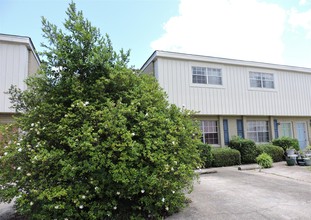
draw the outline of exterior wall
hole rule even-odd
[[[256,129],[265,129],[265,125],[259,123],[251,125],[253,129],[252,133],[257,140],[262,141],[270,141],[281,135],[281,128],[286,121],[290,125],[292,132],[292,137],[299,139],[305,144],[301,148],[311,144],[311,68],[295,67],[255,62],[193,55],[160,51],[155,51],[143,66],[141,70],[145,73],[153,71],[156,78],[161,86],[167,94],[169,102],[188,109],[198,112],[196,116],[197,120],[213,120],[218,122],[218,146],[225,146],[225,137],[231,138],[239,134],[243,133],[244,137],[248,139],[248,121],[268,121],[268,131],[259,131]],[[192,66],[221,69],[222,75],[222,85],[198,84],[192,83]],[[274,80],[274,89],[258,88],[254,88],[250,86],[249,71],[264,73],[273,74]],[[214,132],[210,132],[211,137],[210,140],[214,142]],[[269,137],[265,139],[267,132],[269,133]],[[212,127],[206,129],[214,129],[212,125],[207,125]],[[239,121],[239,132],[238,129],[237,121]],[[223,130],[226,126],[226,132]]]
[[[13,111],[9,108],[11,105],[9,99],[9,95],[3,93],[9,90],[11,85],[17,85],[21,90],[25,89],[24,81],[28,74],[28,51],[26,45],[13,44],[0,42],[0,101],[0,112],[8,113]]]
[[[28,74],[31,75],[35,74],[38,70],[39,68],[39,64],[36,59],[34,55],[30,50],[28,53],[29,60],[28,65]]]
[[[5,123],[10,123],[14,121],[13,116],[12,114],[0,114],[0,124]]]
[[[297,128],[297,123],[305,123],[306,127],[306,146],[311,144],[311,124],[310,117],[283,117],[261,116],[263,117],[257,116],[227,116],[225,115],[221,116],[217,116],[199,115],[195,118],[200,121],[203,120],[214,120],[218,121],[219,127],[219,145],[214,146],[225,146],[224,133],[223,121],[224,119],[228,120],[228,133],[229,139],[233,139],[231,138],[238,135],[237,128],[237,120],[243,120],[243,129],[244,137],[248,139],[247,132],[247,121],[269,121],[269,142],[276,138],[275,133],[275,129],[274,120],[277,120],[278,124],[278,136],[280,136],[280,124],[278,123],[286,122],[290,123],[292,127],[293,137],[298,139]]]
[[[307,116],[311,115],[311,94],[310,90],[311,84],[311,73],[291,72],[283,70],[261,68],[206,62],[173,59],[158,57],[158,71],[159,75],[158,79],[160,84],[168,94],[170,102],[175,104],[180,107],[184,105],[189,109],[199,111],[199,114],[207,115],[253,115],[296,116]],[[221,68],[222,72],[223,86],[217,86],[192,84],[192,66],[198,66],[216,68]],[[258,89],[250,88],[249,75],[249,71],[255,71],[253,70],[268,73],[273,73],[275,78],[275,89]]]

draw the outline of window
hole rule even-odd
[[[279,128],[279,136],[282,137],[286,136],[287,137],[292,137],[292,127],[291,122],[281,122]]]
[[[274,89],[274,75],[269,73],[251,72],[250,73],[250,86],[256,88],[265,88]]]
[[[265,142],[269,142],[269,132],[268,121],[248,121],[247,124],[247,138],[252,140],[256,142],[256,143]]]
[[[192,67],[192,79],[193,83],[206,84],[207,84],[206,69],[207,68],[199,67]]]
[[[222,73],[221,69],[214,68],[198,67],[192,67],[192,82],[198,84],[207,84],[218,85],[222,85]]]
[[[218,131],[218,125],[217,121],[207,120],[203,120],[205,121],[201,121],[201,128],[203,136],[202,139],[203,139],[203,143],[210,144],[219,144]]]

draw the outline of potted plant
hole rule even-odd
[[[305,164],[304,158],[305,156],[303,151],[301,150],[300,150],[296,153],[298,153],[298,156],[296,160],[297,160],[297,164],[301,166],[304,166]]]
[[[295,153],[295,148],[293,147],[288,147],[286,150],[286,154],[289,155],[294,155]]]
[[[305,154],[307,157],[311,157],[311,146],[307,146],[305,149]]]
[[[294,166],[296,163],[296,159],[297,155],[290,155],[286,156],[286,161],[288,166]]]
[[[305,166],[311,166],[311,158],[309,157],[304,157]]]

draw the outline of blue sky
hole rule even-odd
[[[130,64],[139,69],[152,53],[156,49],[204,55],[282,64],[298,66],[311,67],[311,0],[75,0],[78,10],[82,10],[84,14],[103,34],[107,33],[110,37],[116,50],[117,48],[131,49],[131,58]],[[41,50],[40,43],[44,41],[41,30],[41,16],[45,17],[51,22],[61,27],[69,1],[65,0],[0,0],[0,33],[29,36],[33,41],[37,50]]]

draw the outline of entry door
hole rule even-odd
[[[296,124],[297,138],[299,142],[299,148],[303,150],[307,145],[307,141],[306,126],[304,122],[297,122]]]

